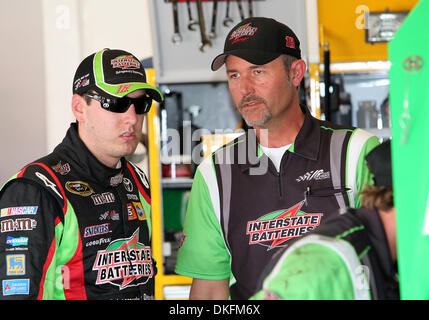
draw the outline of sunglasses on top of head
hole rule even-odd
[[[101,106],[105,109],[112,112],[119,113],[123,113],[127,111],[132,104],[134,105],[136,114],[143,114],[147,113],[150,109],[152,104],[152,98],[146,95],[136,98],[123,97],[121,98],[109,98],[93,93],[84,93],[83,95],[90,98],[100,102]]]

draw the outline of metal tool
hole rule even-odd
[[[190,2],[190,0],[186,0],[188,15],[189,19],[188,28],[189,30],[193,31],[197,30],[193,27],[199,23],[197,21],[193,19],[191,7]]]
[[[179,30],[178,10],[177,5],[177,0],[173,0],[172,2],[173,10],[174,31],[174,33],[171,39],[173,43],[177,45],[181,43],[182,41],[182,37]]]
[[[213,44],[212,43],[207,37],[205,31],[205,24],[203,10],[202,5],[202,1],[200,0],[196,0],[198,11],[198,15],[200,28],[201,38],[201,43],[199,48],[201,52],[204,52],[204,47],[207,45],[211,46]]]
[[[249,16],[249,17],[253,17],[253,3],[252,1],[254,0],[248,0]]]
[[[233,21],[233,20],[229,15],[230,4],[230,0],[226,0],[226,13],[225,17],[223,21],[223,25],[226,27],[229,27],[230,25]]]
[[[241,20],[244,20],[245,18],[244,12],[241,0],[236,0],[238,7]]]
[[[217,10],[218,0],[213,0],[213,7],[212,16],[211,29],[208,35],[209,39],[213,39],[216,38],[216,26],[217,14]]]

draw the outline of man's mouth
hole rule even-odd
[[[121,133],[120,137],[126,140],[131,140],[135,139],[136,136],[135,133],[131,132],[126,132],[122,134]]]
[[[265,100],[259,97],[251,96],[249,97],[243,98],[240,103],[239,106],[240,109],[243,109],[255,107],[261,104],[265,104]]]

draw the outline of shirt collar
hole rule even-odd
[[[320,146],[320,121],[312,116],[308,109],[305,107],[300,107],[304,114],[304,122],[289,150],[299,156],[312,160],[317,160],[318,158]],[[245,135],[238,138],[240,143],[247,143],[248,149],[248,153],[246,157],[247,161],[241,165],[242,172],[252,167],[259,166],[261,161],[266,161],[263,157],[267,157],[259,146],[254,129],[253,128],[249,128]],[[259,159],[259,161],[255,161],[255,159]]]
[[[69,162],[71,166],[77,168],[78,172],[82,175],[82,179],[94,180],[107,187],[110,186],[116,186],[122,182],[122,168],[124,168],[125,163],[125,159],[121,158],[120,164],[115,168],[108,167],[99,161],[90,151],[84,143],[79,137],[76,123],[72,123],[69,128],[66,135],[61,144],[60,144],[55,148],[55,152],[59,153],[61,157],[65,161]]]

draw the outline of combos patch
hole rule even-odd
[[[150,246],[146,246],[139,242],[139,230],[138,228],[130,238],[120,239],[111,242],[105,250],[98,251],[92,270],[97,271],[97,277],[96,284],[100,285],[108,283],[118,286],[120,290],[127,287],[145,284],[148,280],[154,276]]]
[[[267,251],[278,247],[284,247],[286,246],[285,242],[293,238],[297,238],[318,227],[321,221],[322,213],[307,213],[300,211],[304,201],[299,203],[286,210],[276,211],[263,216],[257,220],[251,221],[248,222],[246,232],[249,237],[249,245],[253,245],[256,244],[268,247]]]

